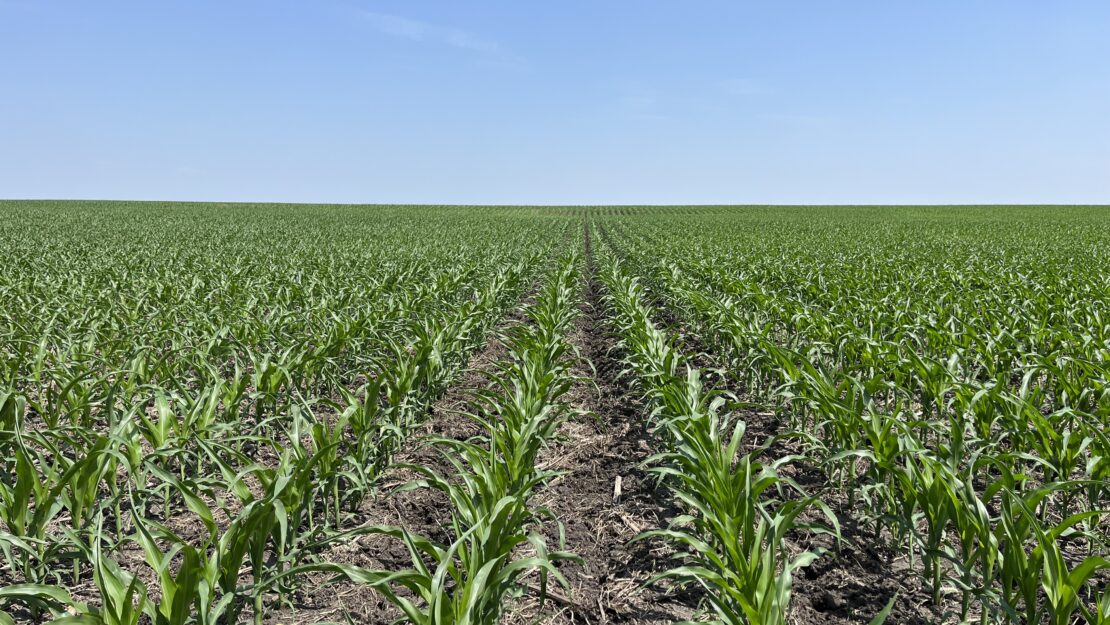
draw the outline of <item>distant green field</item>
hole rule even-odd
[[[0,623],[282,623],[669,623],[692,619],[733,624],[838,623],[990,623],[1110,624],[1110,206],[633,207],[478,207],[2,201],[0,219]]]

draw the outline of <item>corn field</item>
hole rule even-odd
[[[209,625],[240,623],[410,623],[423,625],[720,623],[730,625],[931,623],[1110,625],[1110,212],[1100,207],[510,207],[348,206],[0,201],[0,624]]]

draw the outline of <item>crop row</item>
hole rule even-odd
[[[765,465],[757,459],[763,448],[741,452],[746,425],[743,420],[722,410],[728,400],[720,391],[704,388],[701,374],[675,345],[675,336],[656,326],[641,283],[611,253],[602,255],[600,277],[605,289],[604,298],[629,372],[652,406],[651,427],[662,450],[648,462],[686,512],[673,520],[668,528],[647,532],[639,539],[662,538],[676,547],[679,565],[657,576],[704,589],[715,616],[722,623],[773,625],[786,623],[793,571],[818,557],[818,552],[787,553],[784,540],[787,532],[801,525],[799,515],[810,506],[824,506],[812,497],[789,497],[790,483],[777,475],[778,461]]]

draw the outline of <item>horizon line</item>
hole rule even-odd
[[[99,202],[130,203],[254,205],[265,204],[295,206],[435,207],[548,208],[575,207],[581,208],[598,207],[638,207],[653,208],[684,207],[688,208],[711,207],[958,207],[1010,206],[1015,207],[1097,207],[1110,208],[1110,201],[1104,203],[1076,202],[909,202],[818,203],[796,202],[772,203],[761,202],[739,203],[709,203],[703,202],[689,203],[463,203],[409,202],[363,202],[242,200],[115,199],[103,198],[0,198],[0,203],[25,202]]]

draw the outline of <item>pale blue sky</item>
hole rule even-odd
[[[559,1],[228,1],[0,0],[0,197],[424,203],[1110,203],[1110,2],[1024,1]]]

